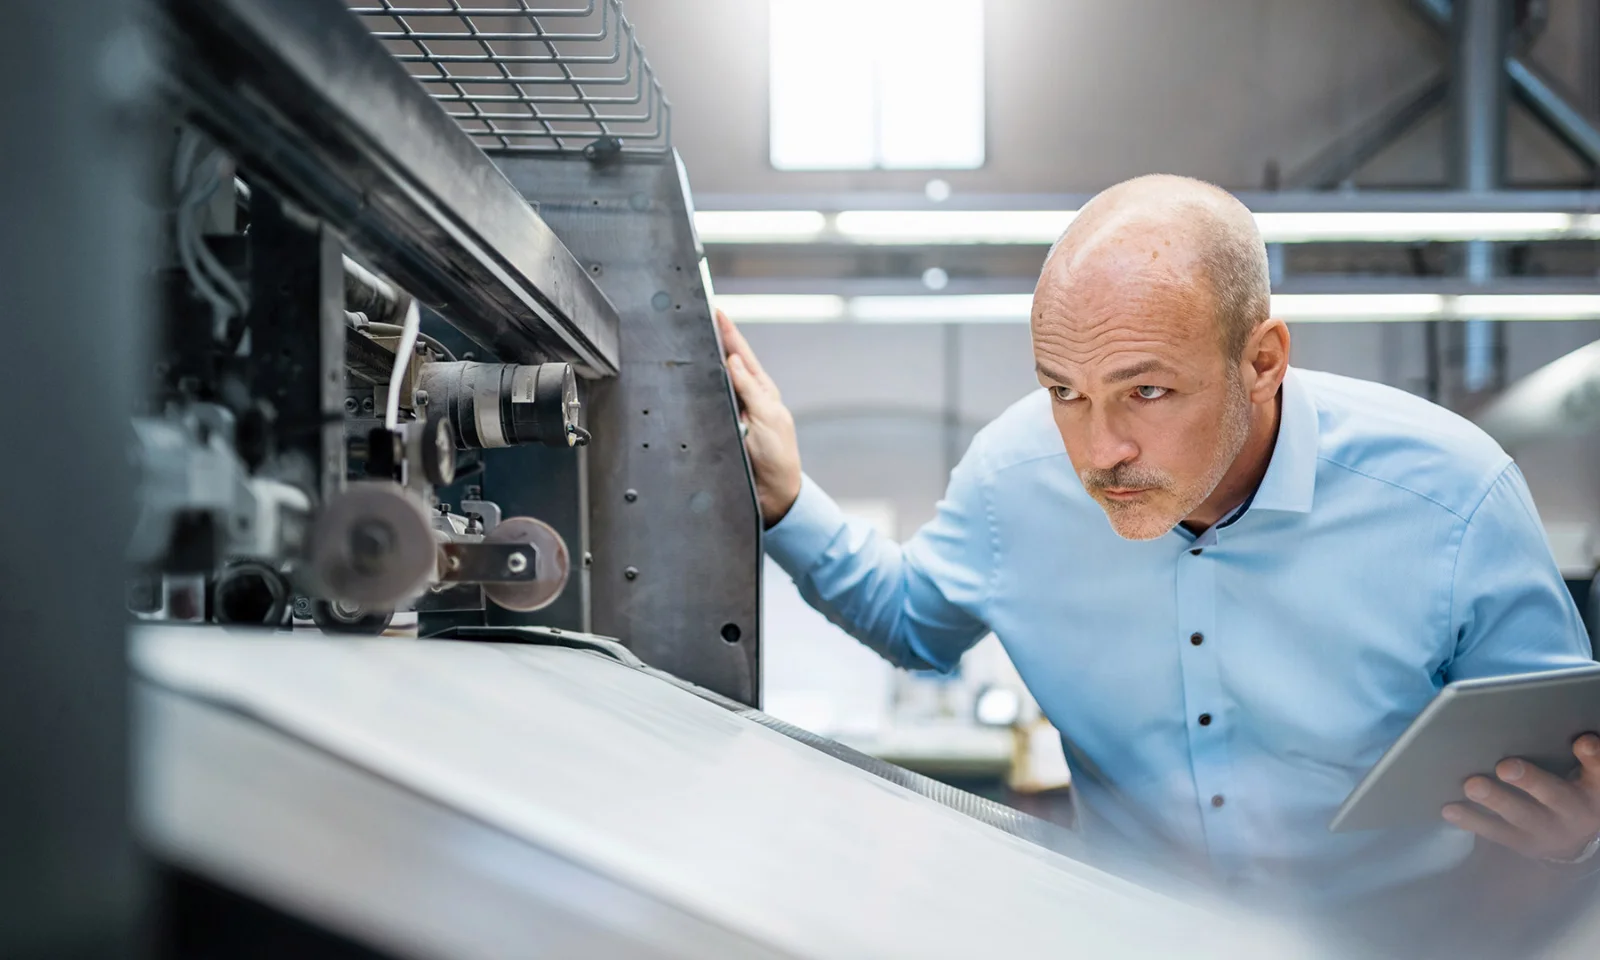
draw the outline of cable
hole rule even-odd
[[[404,328],[400,325],[368,321],[357,325],[357,329],[366,332],[373,333],[379,336],[397,336],[402,334]],[[419,331],[416,338],[452,362],[458,360],[453,352],[441,342],[427,333]]]
[[[185,128],[180,135],[173,166],[173,188],[178,197],[175,222],[177,252],[188,276],[213,309],[215,337],[233,350],[240,346],[244,332],[242,323],[230,330],[230,318],[245,316],[248,309],[248,296],[240,283],[217,258],[201,236],[199,221],[203,205],[221,184],[222,156],[215,146],[208,146],[194,130]]]
[[[388,388],[385,418],[385,426],[390,432],[398,428],[399,399],[404,377],[415,350],[420,324],[420,312],[414,300],[408,307],[399,344],[396,349],[395,360]]]

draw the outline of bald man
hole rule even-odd
[[[769,551],[810,603],[895,665],[947,671],[983,635],[994,631],[1065,744],[1087,840],[1193,866],[1234,889],[1349,899],[1446,872],[1469,858],[1476,834],[1537,860],[1570,861],[1592,856],[1600,830],[1600,736],[1575,742],[1583,776],[1571,782],[1514,759],[1464,785],[1463,802],[1445,808],[1436,827],[1330,835],[1326,826],[1340,802],[1446,681],[1592,664],[1591,650],[1516,465],[1488,436],[1454,414],[1394,388],[1289,367],[1289,329],[1270,315],[1267,253],[1249,210],[1224,191],[1190,179],[1157,176],[1121,183],[1090,201],[1050,253],[1034,294],[1030,326],[1041,387],[984,428],[954,472],[936,517],[902,546],[851,520],[802,473],[792,417],[737,329],[719,316],[730,375],[743,408]]]

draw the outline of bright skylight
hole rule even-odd
[[[870,169],[972,169],[984,162],[984,99],[983,0],[771,0],[771,161],[779,170]]]

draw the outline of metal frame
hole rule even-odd
[[[1592,167],[1600,166],[1600,131],[1555,90],[1555,86],[1524,58],[1514,53],[1502,52],[1503,68],[1510,82],[1510,89],[1520,103],[1570,149]],[[1443,34],[1449,28],[1456,4],[1450,0],[1410,0],[1412,8]]]
[[[614,375],[618,367],[617,312],[558,239],[459,126],[338,0],[163,0],[160,21],[173,54],[176,91],[203,125],[270,187],[324,219],[372,263],[499,359],[517,362],[568,361],[589,377]]]

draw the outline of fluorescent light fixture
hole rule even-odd
[[[1533,320],[1569,320],[1600,319],[1600,295],[1559,295],[1517,294],[1513,295],[1461,295],[1454,298],[1453,310],[1455,317],[1476,319]]]
[[[715,306],[721,309],[736,323],[755,322],[807,322],[840,320],[846,317],[846,303],[843,297],[828,295],[718,295],[714,297]]]
[[[920,322],[925,323],[948,322],[978,323],[991,322],[1027,322],[1033,297],[1029,294],[999,295],[859,296],[848,300],[847,313],[851,319],[866,322]]]
[[[1536,240],[1566,237],[1582,238],[1595,235],[1596,219],[1593,215],[1546,212],[1271,212],[1254,214],[1264,240],[1269,243],[1340,242],[1409,242],[1485,240],[1492,241]]]
[[[1439,315],[1445,307],[1445,297],[1434,294],[1313,294],[1281,295],[1271,297],[1271,316],[1291,322],[1363,321],[1428,319]]]
[[[1003,244],[1007,243],[1052,244],[1072,221],[1076,211],[983,211],[947,210],[943,211],[845,211],[835,217],[836,230],[842,237],[859,242],[913,244],[936,243],[971,244]]]
[[[1600,294],[1593,295],[1301,294],[1279,294],[1272,297],[1272,315],[1289,322],[1369,322],[1472,319],[1509,320],[1600,320]],[[736,322],[791,322],[850,321],[866,323],[1027,323],[1033,298],[1027,294],[972,295],[844,296],[821,295],[745,295],[717,296],[716,303]]]
[[[1519,241],[1600,238],[1600,215],[1551,212],[1321,212],[1259,212],[1255,217],[1266,243]],[[826,215],[816,211],[737,211],[756,225],[780,212],[790,218],[792,233],[774,233],[774,239],[796,242],[818,241],[915,245],[936,244],[1053,244],[1076,216],[1075,210],[852,210],[835,214],[835,232],[825,233]],[[735,211],[697,212],[695,221],[705,243],[762,242],[765,238],[752,227],[742,234],[735,226],[721,227],[719,219]]]
[[[826,217],[820,211],[697,211],[694,216],[695,229],[703,242],[718,243],[804,242],[813,239],[827,227]]]

